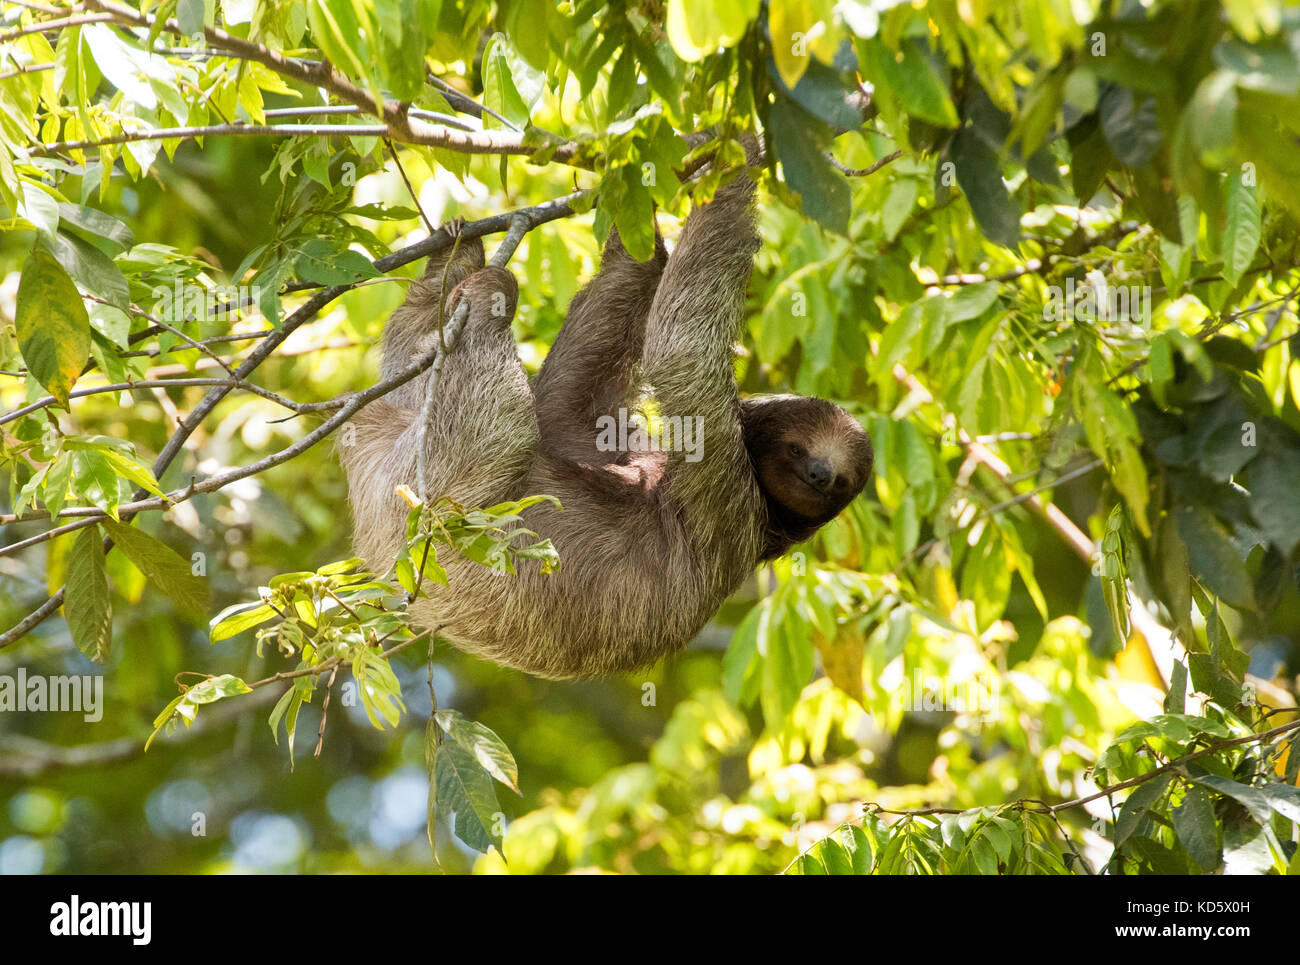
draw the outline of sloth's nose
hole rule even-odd
[[[813,484],[819,488],[824,489],[830,484],[833,474],[829,463],[824,459],[811,458],[808,463],[808,474]]]

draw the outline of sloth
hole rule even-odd
[[[838,406],[817,398],[783,395],[739,399],[732,349],[744,317],[746,291],[757,247],[753,182],[744,171],[689,215],[671,257],[656,230],[655,254],[643,263],[630,257],[614,230],[604,248],[599,274],[572,299],[562,330],[530,386],[510,330],[518,296],[515,278],[504,268],[485,266],[482,245],[475,239],[433,258],[385,327],[381,378],[400,372],[431,346],[438,324],[464,299],[470,307],[459,342],[445,360],[426,437],[429,493],[471,508],[542,493],[559,499],[524,510],[526,526],[554,543],[562,565],[551,575],[525,560],[517,574],[505,574],[447,552],[448,587],[432,584],[411,605],[413,619],[466,652],[552,680],[600,676],[640,669],[682,649],[759,563],[776,558],[839,514],[867,483],[874,462],[871,441],[856,420]],[[414,483],[427,372],[366,406],[352,418],[351,442],[339,448],[348,483],[358,553],[378,572],[389,568],[404,543],[407,508],[396,489]],[[648,389],[660,419],[696,427],[690,450],[639,445],[613,452],[600,433]]]

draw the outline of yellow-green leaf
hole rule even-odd
[[[90,354],[90,325],[87,310],[72,280],[56,259],[41,248],[32,253],[21,274],[16,307],[15,327],[21,353],[31,374],[63,405],[67,405],[69,395]]]

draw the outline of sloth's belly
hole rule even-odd
[[[531,674],[551,678],[595,677],[637,670],[681,650],[711,617],[744,576],[744,572],[702,578],[696,567],[677,567],[678,576],[631,563],[616,571],[564,570],[547,576],[537,573],[502,574],[462,561],[448,565],[449,587],[435,587],[429,598],[417,601],[411,608],[418,624],[440,628],[437,633],[464,651]]]

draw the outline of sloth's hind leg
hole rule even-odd
[[[448,299],[449,316],[462,299],[469,302],[469,315],[457,343],[444,360],[426,436],[430,498],[447,496],[467,506],[483,506],[519,496],[538,451],[539,429],[531,390],[519,359],[510,326],[517,304],[517,285],[513,276],[503,268],[488,266],[458,285]],[[416,451],[418,427],[409,429],[411,452]]]
[[[430,334],[438,331],[440,321],[444,326],[451,317],[446,295],[484,265],[484,249],[480,239],[461,239],[456,245],[430,257],[422,277],[411,283],[402,305],[393,313],[384,330],[381,380],[390,378],[403,370],[419,355]],[[423,403],[425,385],[428,377],[426,372],[396,389],[386,397],[391,404],[418,409]],[[455,235],[461,227],[457,221],[445,226]]]

